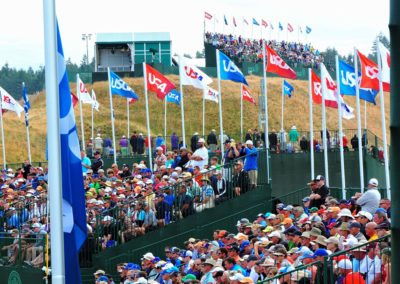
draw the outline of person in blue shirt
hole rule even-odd
[[[246,142],[246,146],[245,150],[246,156],[244,167],[244,170],[248,173],[249,177],[250,185],[251,189],[255,189],[257,185],[258,162],[258,151],[253,145],[253,141],[251,140],[247,140]]]
[[[86,176],[87,170],[90,169],[91,169],[91,161],[86,155],[85,151],[81,151],[81,155],[82,171],[84,176]]]

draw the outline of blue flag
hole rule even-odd
[[[223,53],[219,51],[218,50],[219,54],[220,78],[223,80],[230,80],[236,82],[242,83],[248,85],[248,84],[243,74],[240,70],[230,58]]]
[[[306,26],[306,33],[309,34],[311,33],[312,29],[308,26]]]
[[[137,100],[139,97],[119,76],[110,70],[110,79],[111,91],[113,95],[115,94],[128,98],[132,98]]]
[[[180,106],[181,96],[181,95],[176,89],[172,89],[166,96],[167,102],[175,103],[176,105]]]
[[[279,21],[279,28],[282,32],[283,31],[283,27],[281,23]]]
[[[25,84],[23,84],[22,95],[23,95],[24,103],[25,119],[26,126],[29,126],[29,123],[28,112],[30,108],[30,104]]]
[[[225,25],[228,25],[228,22],[226,16],[224,14],[224,21]]]
[[[61,152],[62,188],[63,202],[62,206],[63,214],[64,245],[65,267],[65,283],[70,284],[72,283],[77,284],[81,283],[81,277],[79,263],[79,250],[84,243],[87,237],[85,197],[79,142],[75,120],[73,106],[71,98],[68,78],[65,63],[62,45],[59,29],[57,23],[57,45],[58,51],[57,73],[59,85],[60,124]]]
[[[252,20],[254,25],[260,26],[259,25],[259,24],[254,17]]]
[[[283,93],[284,95],[288,95],[289,99],[291,97],[294,91],[294,90],[293,86],[289,84],[286,80],[283,80],[284,84],[283,85]]]
[[[343,61],[339,59],[340,88],[341,94],[344,95],[356,96],[356,82],[355,69]],[[364,100],[371,103],[376,104],[375,98],[378,92],[374,90],[370,89],[364,89],[360,88],[359,91],[360,99]],[[361,72],[359,72],[358,83],[361,79]]]

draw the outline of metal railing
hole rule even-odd
[[[306,283],[323,284],[318,277],[313,267],[321,265],[321,261],[316,261],[305,265],[301,265],[292,269],[287,269],[290,271],[283,273],[278,273],[278,269],[274,266],[267,268],[265,272],[268,278],[257,282],[259,284],[263,283],[265,284],[288,283],[293,283],[291,284],[300,283]],[[310,279],[310,282],[306,282],[303,278]]]

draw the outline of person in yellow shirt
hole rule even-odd
[[[370,222],[366,224],[365,229],[366,234],[368,238],[368,241],[372,241],[378,239],[378,235],[376,231],[377,224],[374,222]]]

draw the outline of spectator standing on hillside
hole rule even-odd
[[[138,132],[134,131],[130,138],[130,144],[132,148],[132,153],[135,154],[138,152],[137,149],[137,142],[138,138],[137,133]]]
[[[272,131],[269,135],[268,140],[269,138],[270,150],[270,151],[275,152],[277,151],[277,147],[278,141],[277,135],[275,129],[272,129]]]
[[[98,170],[103,168],[104,164],[104,162],[99,151],[96,151],[94,154],[94,158],[95,158],[91,166],[91,168],[93,172],[93,174],[98,174]]]
[[[97,136],[94,140],[94,148],[95,152],[97,151],[101,153],[103,152],[103,140],[100,135],[101,134],[97,134]]]
[[[179,149],[179,138],[176,134],[174,131],[171,137],[171,150],[174,151]]]
[[[355,133],[351,140],[351,143],[353,150],[358,150],[358,138],[356,134]]]
[[[217,130],[213,129],[212,130],[207,137],[207,144],[209,147],[210,151],[214,152],[216,150],[218,143],[217,138],[216,131]]]
[[[245,141],[249,140],[253,140],[253,136],[252,131],[253,130],[249,129],[248,130],[245,137]]]
[[[238,160],[235,163],[235,168],[236,172],[234,178],[235,195],[239,196],[243,193],[247,192],[249,188],[249,176],[247,172],[243,169],[243,165],[242,161]]]
[[[310,183],[312,192],[310,196],[310,208],[315,207],[319,209],[321,205],[325,204],[325,200],[326,198],[329,194],[329,190],[325,183],[325,178],[321,175],[319,175]]]
[[[29,173],[30,175],[30,171],[32,167],[32,166],[29,161],[30,160],[26,160],[24,161],[23,172],[23,176],[26,180],[28,175]]]
[[[105,138],[103,142],[103,146],[104,150],[103,149],[103,154],[107,155],[107,156],[111,154],[111,151],[113,148],[112,142],[110,138]]]
[[[248,173],[249,179],[249,181],[251,189],[255,189],[257,185],[258,161],[258,150],[253,146],[253,142],[251,140],[247,140],[249,141],[246,141],[246,146],[245,150],[246,156],[244,167],[244,170]]]
[[[128,140],[127,140],[125,135],[123,135],[119,141],[120,151],[122,156],[126,156],[128,153]]]
[[[327,150],[329,149],[331,144],[330,141],[330,134],[327,128],[326,130],[326,137],[327,143],[327,147],[326,151]],[[323,132],[321,129],[321,141],[323,141]]]
[[[348,144],[348,140],[345,134],[343,134],[342,141],[344,151],[349,151]]]
[[[160,147],[165,144],[164,139],[161,134],[158,134],[156,140],[156,148],[159,147]]]
[[[195,132],[191,138],[191,148],[192,152],[195,152],[198,146],[197,143],[198,143],[199,137],[198,132]]]
[[[141,155],[144,154],[145,150],[145,140],[142,133],[139,133],[138,137],[137,138],[136,144],[137,148],[137,153]]]
[[[289,141],[291,142],[294,149],[295,151],[299,137],[299,134],[297,130],[296,126],[292,126],[290,131],[289,134]]]
[[[303,135],[301,139],[299,145],[300,143],[300,148],[302,152],[308,152],[309,146],[309,142],[306,137],[306,136]]]

